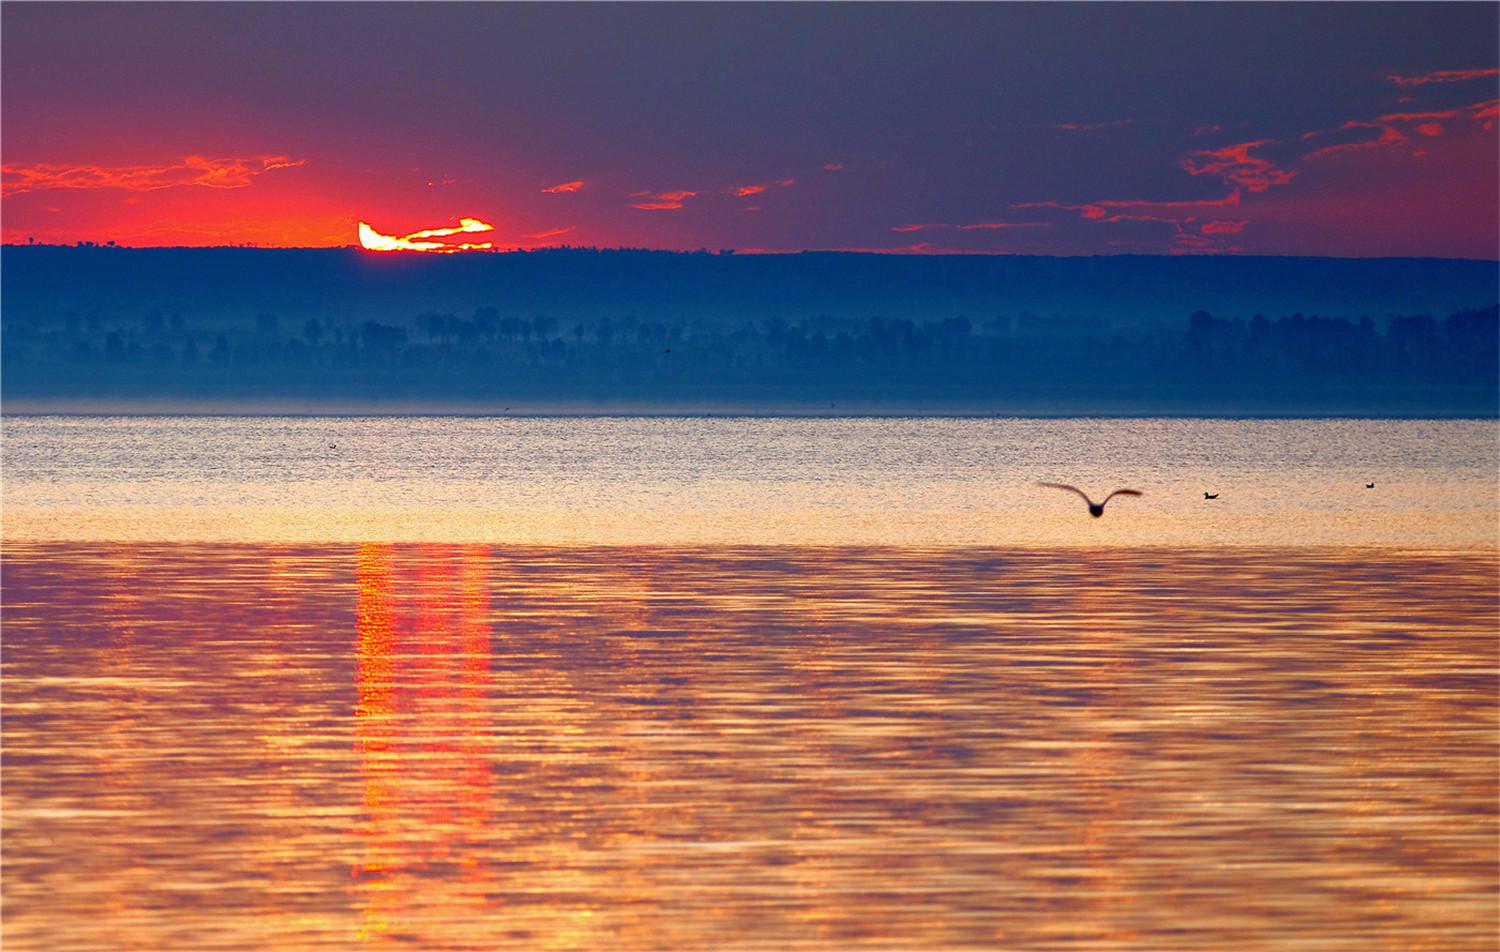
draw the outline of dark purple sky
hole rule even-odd
[[[859,248],[1076,254],[1193,252],[1496,257],[1500,132],[1496,130],[1499,6],[1479,4],[978,5],[5,4],[3,11],[4,240],[115,240],[125,244],[353,244],[358,219],[392,235],[449,225],[468,215],[494,224],[496,244],[768,249]]]

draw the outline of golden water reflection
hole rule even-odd
[[[1494,948],[1497,942],[1497,554],[1346,549],[929,550],[881,548],[531,548],[472,545],[320,547],[10,544],[4,568],[3,936],[5,949],[494,948]]]

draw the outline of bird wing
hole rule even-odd
[[[1082,491],[1071,485],[1048,482],[1038,482],[1037,485],[1045,487],[1061,489],[1072,492],[1080,496],[1092,507],[1093,501]]]
[[[1142,492],[1131,489],[1118,489],[1105,498],[1103,505],[1115,496],[1121,495],[1130,496],[1142,496]]]

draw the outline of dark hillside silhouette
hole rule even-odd
[[[381,256],[346,250],[141,250],[9,246],[3,250],[3,395],[8,400],[417,401],[433,404],[651,404],[696,408],[754,405],[1027,412],[1325,413],[1495,415],[1497,389],[1496,262],[1237,258],[1008,258],[819,254],[780,256],[577,250],[445,257]]]

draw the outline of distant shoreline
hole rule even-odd
[[[855,402],[830,406],[774,402],[706,403],[551,401],[475,402],[335,400],[325,401],[258,400],[180,401],[145,399],[17,399],[0,401],[0,416],[209,416],[382,417],[419,416],[547,418],[591,417],[822,418],[915,418],[1148,419],[1247,419],[1500,420],[1500,406],[1491,414],[1448,412],[1419,407],[1409,410],[1376,410],[1356,408],[1262,408],[1222,405],[1125,407],[1087,401],[1069,404],[1009,402],[942,405]]]

